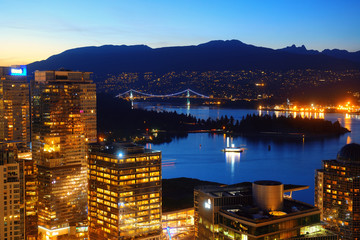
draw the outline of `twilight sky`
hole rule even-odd
[[[169,46],[186,45],[195,45],[212,40],[223,40],[236,39],[249,44],[273,48],[282,48],[293,44],[300,45],[304,44],[308,49],[320,50],[337,48],[352,51],[360,51],[360,0],[354,0],[262,0],[119,0],[30,0],[0,0],[0,66],[16,64],[25,64],[44,59],[68,49],[85,46],[98,46],[108,44],[123,45],[145,44],[153,48]]]

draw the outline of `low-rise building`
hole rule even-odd
[[[268,180],[249,183],[238,184],[234,186],[228,186],[212,187],[208,189],[204,188],[195,190],[195,229],[196,239],[229,239],[244,240],[269,239],[337,239],[337,235],[327,231],[323,228],[320,222],[320,213],[319,209],[311,205],[291,199],[290,195],[284,195],[284,192],[291,192],[305,187],[287,186],[285,191],[283,183]]]
[[[187,209],[182,209],[169,212],[163,212],[162,215],[162,223],[164,239],[177,239],[181,239],[185,236],[193,236],[194,232],[194,208],[185,208]]]

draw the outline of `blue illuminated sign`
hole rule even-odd
[[[26,66],[17,66],[15,67],[11,67],[10,71],[10,75],[13,76],[25,76],[27,75],[27,71]]]

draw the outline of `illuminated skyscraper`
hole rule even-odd
[[[143,239],[154,240],[161,239],[162,230],[161,221],[162,192],[161,183],[161,152],[149,150],[132,144],[119,144],[105,145],[91,144],[89,151],[89,211],[88,215],[89,223],[89,236],[91,240],[98,240],[109,239],[113,240],[124,239]]]
[[[23,200],[24,204],[25,224],[25,240],[36,240],[38,235],[37,214],[37,204],[38,200],[37,187],[38,186],[37,179],[37,169],[36,165],[32,159],[31,152],[22,152],[18,154],[18,161],[23,170],[22,170],[24,182],[24,190],[23,192],[24,196]]]
[[[336,160],[323,160],[323,169],[317,169],[315,181],[315,204],[321,211],[322,220],[325,222],[327,227],[337,233],[341,239],[360,239],[360,156],[360,145],[358,144],[352,143],[344,146],[339,152]]]
[[[29,101],[29,86],[27,82],[27,77],[26,66],[15,66],[11,67],[0,67],[0,141],[16,141],[21,143],[20,145],[27,146],[30,142],[30,115],[29,110],[30,106]]]
[[[24,198],[23,193],[24,188],[22,164],[18,162],[16,144],[12,142],[0,142],[0,239],[5,240],[20,240],[24,239],[24,208],[23,202]]]
[[[96,142],[96,87],[90,78],[90,72],[58,71],[36,71],[32,89],[32,148],[33,160],[37,163],[38,171],[38,222],[40,239],[56,239],[61,235],[68,235],[70,239],[75,239],[75,236],[81,236],[87,221],[87,143]]]
[[[18,151],[29,151],[28,147],[30,143],[30,122],[29,85],[27,82],[27,75],[26,66],[13,66],[11,67],[0,67],[0,239],[24,239],[25,235],[25,214],[24,204],[25,198],[24,191],[24,163],[18,160]]]

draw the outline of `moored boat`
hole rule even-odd
[[[238,147],[227,147],[221,150],[224,152],[238,152],[240,153],[244,151],[244,148]]]

